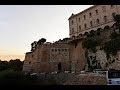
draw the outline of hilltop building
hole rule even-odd
[[[87,62],[85,50],[86,49],[82,48],[82,40],[87,37],[84,35],[87,31],[88,33],[92,30],[96,31],[99,30],[107,28],[114,27],[114,23],[115,23],[113,19],[113,15],[118,14],[120,14],[120,5],[95,5],[77,14],[72,14],[68,20],[69,20],[69,38],[65,38],[62,40],[57,41],[53,43],[49,43],[47,42],[45,43],[35,44],[35,48],[30,52],[27,52],[25,56],[25,59],[23,67],[23,71],[27,72],[44,73],[59,72],[63,72],[68,71],[76,73],[86,69]],[[96,55],[98,55],[96,58],[98,58],[102,65],[100,66],[104,67],[104,60],[106,60],[106,57],[104,52],[99,51]],[[104,34],[104,33],[105,32],[101,33]],[[105,35],[104,35],[102,36],[107,36]],[[99,55],[100,53],[102,55]],[[102,56],[103,54],[104,56],[104,57]]]

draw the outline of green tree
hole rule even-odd
[[[113,39],[117,38],[117,37],[120,35],[115,32],[113,32],[112,34],[111,32],[110,38]]]
[[[113,19],[115,22],[116,27],[119,29],[119,33],[120,31],[120,15],[117,15],[113,14]]]
[[[93,48],[97,46],[97,41],[89,38],[85,38],[83,42],[82,41],[82,46],[83,48],[87,48],[88,49]]]

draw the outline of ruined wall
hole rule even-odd
[[[26,55],[27,59],[26,57],[25,62],[28,63],[28,60],[32,59],[31,60],[31,64],[28,64],[28,67],[27,64],[25,68],[24,66],[24,70],[28,71],[26,70],[29,70],[26,68],[29,68],[31,72],[42,73],[47,72],[51,72],[58,71],[58,64],[61,63],[61,71],[70,71],[71,69],[71,64],[69,56],[69,45],[67,44],[54,44],[50,45],[46,44],[42,44],[44,45],[39,46],[36,50],[32,52],[30,56],[27,53]]]
[[[32,57],[32,53],[31,52],[27,52],[29,53],[26,53],[24,62],[23,67],[23,71],[26,72],[30,72],[31,70]]]
[[[84,69],[87,62],[86,63],[85,54],[85,49],[82,48],[82,42],[81,41],[77,41],[77,44],[74,43],[74,42],[70,44],[70,51],[71,65],[71,70],[74,72],[79,72]]]

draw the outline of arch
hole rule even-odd
[[[91,34],[89,36],[91,37],[95,35],[95,31],[93,30],[92,29],[89,33]]]
[[[77,35],[80,37],[82,37],[82,34]]]
[[[116,27],[116,23],[115,23],[110,27],[115,28]]]
[[[62,70],[62,65],[60,61],[58,64],[58,72],[61,72]]]
[[[72,36],[72,39],[75,39],[75,36]]]
[[[85,36],[89,35],[89,33],[87,32],[85,32],[84,35]]]
[[[91,20],[90,22],[90,26],[92,27],[93,26],[93,22]]]
[[[98,28],[97,31],[101,31],[102,29],[103,28]]]
[[[85,22],[84,26],[85,30],[87,28],[87,24]]]
[[[107,16],[104,16],[104,21],[107,22]]]
[[[104,30],[107,30],[111,27],[109,26],[108,25],[104,27]]]
[[[99,19],[97,19],[96,22],[98,25],[100,23]]]
[[[113,11],[112,16],[115,16],[117,14],[114,12]]]

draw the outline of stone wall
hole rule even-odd
[[[66,81],[64,84],[65,85],[107,85],[106,75],[105,77],[105,75],[101,75],[92,73],[88,73],[86,74],[81,74],[77,75],[71,79]]]

